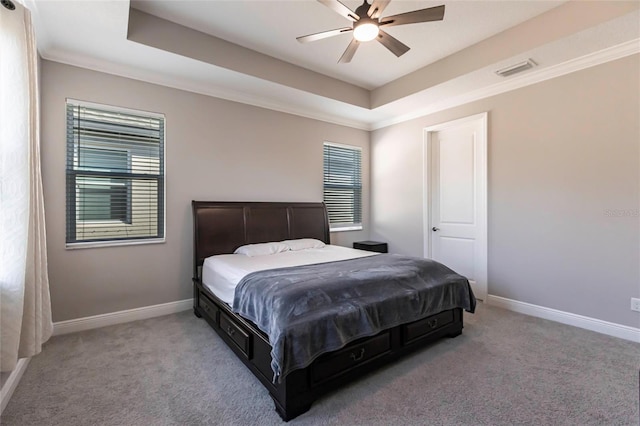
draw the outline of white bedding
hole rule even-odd
[[[313,264],[357,258],[376,255],[377,253],[331,245],[327,245],[321,248],[317,248],[293,251],[289,251],[268,255],[251,257],[241,254],[228,254],[212,256],[205,259],[202,270],[202,280],[204,285],[215,295],[227,304],[232,305],[237,284],[249,273],[262,270]]]

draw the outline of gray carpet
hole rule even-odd
[[[640,345],[580,329],[480,304],[475,315],[465,314],[465,329],[460,337],[443,340],[328,395],[313,404],[312,409],[288,424],[296,425],[637,425],[639,421],[638,373],[640,366]],[[283,425],[266,391],[204,321],[185,311],[184,313],[51,338],[41,354],[33,358],[0,421],[4,425]]]

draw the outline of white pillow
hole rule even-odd
[[[262,243],[245,245],[238,248],[233,252],[236,254],[242,254],[251,257],[269,255],[278,253],[286,251],[289,251],[289,247],[281,242],[270,242],[266,243]]]
[[[295,251],[314,248],[321,248],[325,246],[325,243],[319,240],[315,239],[307,238],[303,238],[305,239],[285,240],[280,243],[286,244],[291,251]]]

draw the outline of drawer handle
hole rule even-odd
[[[233,336],[235,334],[235,330],[230,326],[227,326],[226,332],[227,330],[228,335]]]
[[[437,327],[438,323],[438,319],[437,318],[427,322],[428,326],[433,329]]]
[[[355,362],[362,360],[362,357],[363,359],[365,353],[365,349],[363,348],[361,348],[358,355],[357,356],[354,352],[350,353],[350,358]]]

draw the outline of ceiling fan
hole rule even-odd
[[[407,52],[410,48],[384,31],[383,28],[399,25],[442,20],[444,16],[445,5],[417,10],[382,18],[381,14],[391,0],[373,0],[371,4],[366,0],[354,12],[338,0],[316,0],[353,22],[352,27],[346,27],[322,32],[298,37],[296,39],[302,43],[310,42],[346,33],[352,32],[354,37],[337,63],[346,63],[350,62],[361,42],[372,41],[374,38],[398,57]]]

